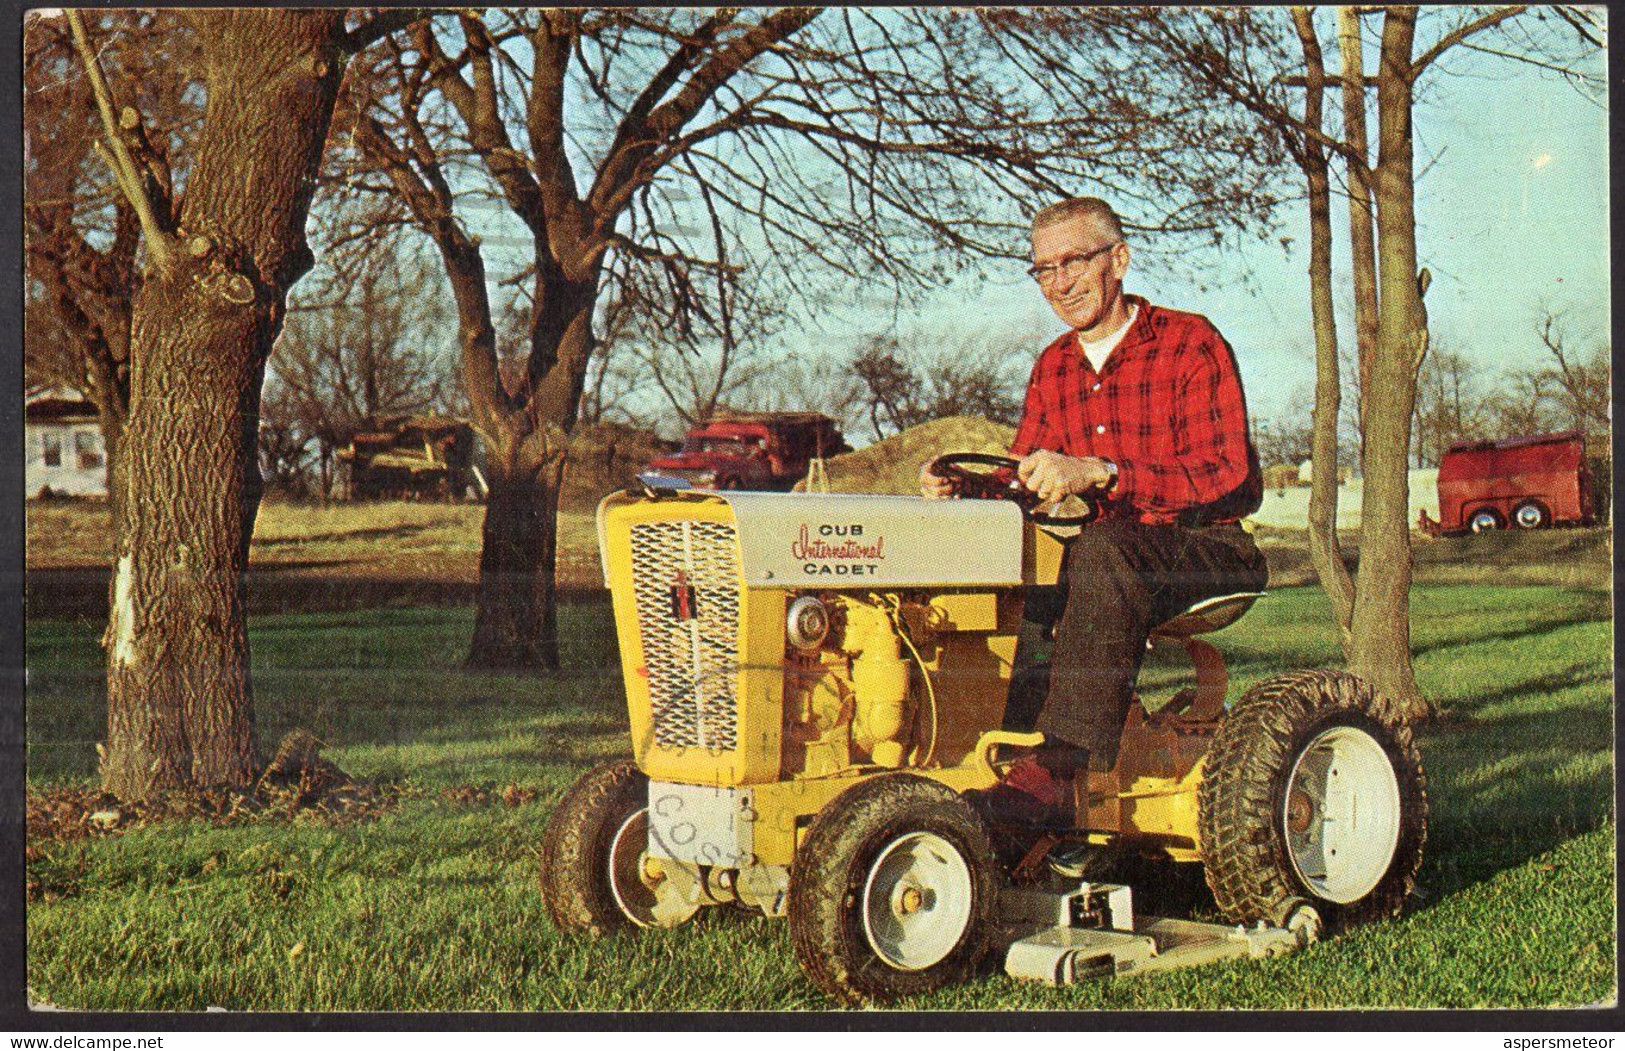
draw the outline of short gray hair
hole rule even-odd
[[[1047,206],[1034,215],[1031,226],[1034,230],[1075,219],[1087,219],[1095,223],[1098,228],[1117,241],[1124,240],[1123,228],[1119,217],[1109,203],[1099,197],[1074,197]]]

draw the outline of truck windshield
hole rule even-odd
[[[756,442],[739,439],[711,436],[691,436],[684,441],[684,452],[703,452],[735,457],[745,457],[751,455],[760,448]]]
[[[747,456],[756,446],[740,440],[713,438],[705,440],[703,447],[705,451],[731,456]]]

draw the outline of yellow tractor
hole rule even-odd
[[[979,499],[699,491],[657,476],[605,499],[598,512],[599,546],[617,628],[635,759],[592,769],[564,797],[549,820],[542,846],[542,888],[550,916],[562,932],[596,934],[683,924],[706,906],[733,905],[788,919],[797,960],[818,987],[846,1003],[881,1003],[967,979],[1001,946],[1009,973],[1059,983],[1099,970],[1122,974],[1164,961],[1279,952],[1346,923],[1396,914],[1415,882],[1426,828],[1425,778],[1409,729],[1369,685],[1345,673],[1300,670],[1264,681],[1227,708],[1225,662],[1200,635],[1236,621],[1258,596],[1250,593],[1207,601],[1158,627],[1151,643],[1188,656],[1193,682],[1170,698],[1132,706],[1115,769],[1078,775],[1079,827],[1028,835],[1014,855],[1005,830],[988,828],[961,793],[993,785],[1010,751],[1043,739],[1003,723],[1013,680],[1021,691],[1026,596],[1056,582],[1068,529],[1085,528],[1094,507],[1068,521],[1045,515],[1026,492],[981,468],[1012,466],[1002,458],[958,453],[937,461]],[[1225,926],[1133,917],[1128,888],[1083,880],[1091,857],[1127,852],[1201,864]]]

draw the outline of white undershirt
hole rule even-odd
[[[1137,305],[1132,305],[1127,319],[1121,327],[1100,340],[1088,341],[1079,337],[1080,348],[1096,373],[1099,373],[1109,356],[1120,343],[1135,321],[1137,314]]]

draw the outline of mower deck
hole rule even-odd
[[[1093,977],[1120,976],[1199,965],[1225,959],[1259,958],[1291,952],[1314,938],[1312,928],[1298,932],[1264,925],[1248,928],[1132,914],[1132,892],[1127,886],[1083,883],[1066,890],[1011,889],[1001,897],[1007,935],[1014,938],[1005,956],[1005,972],[1013,977],[1058,986]]]

